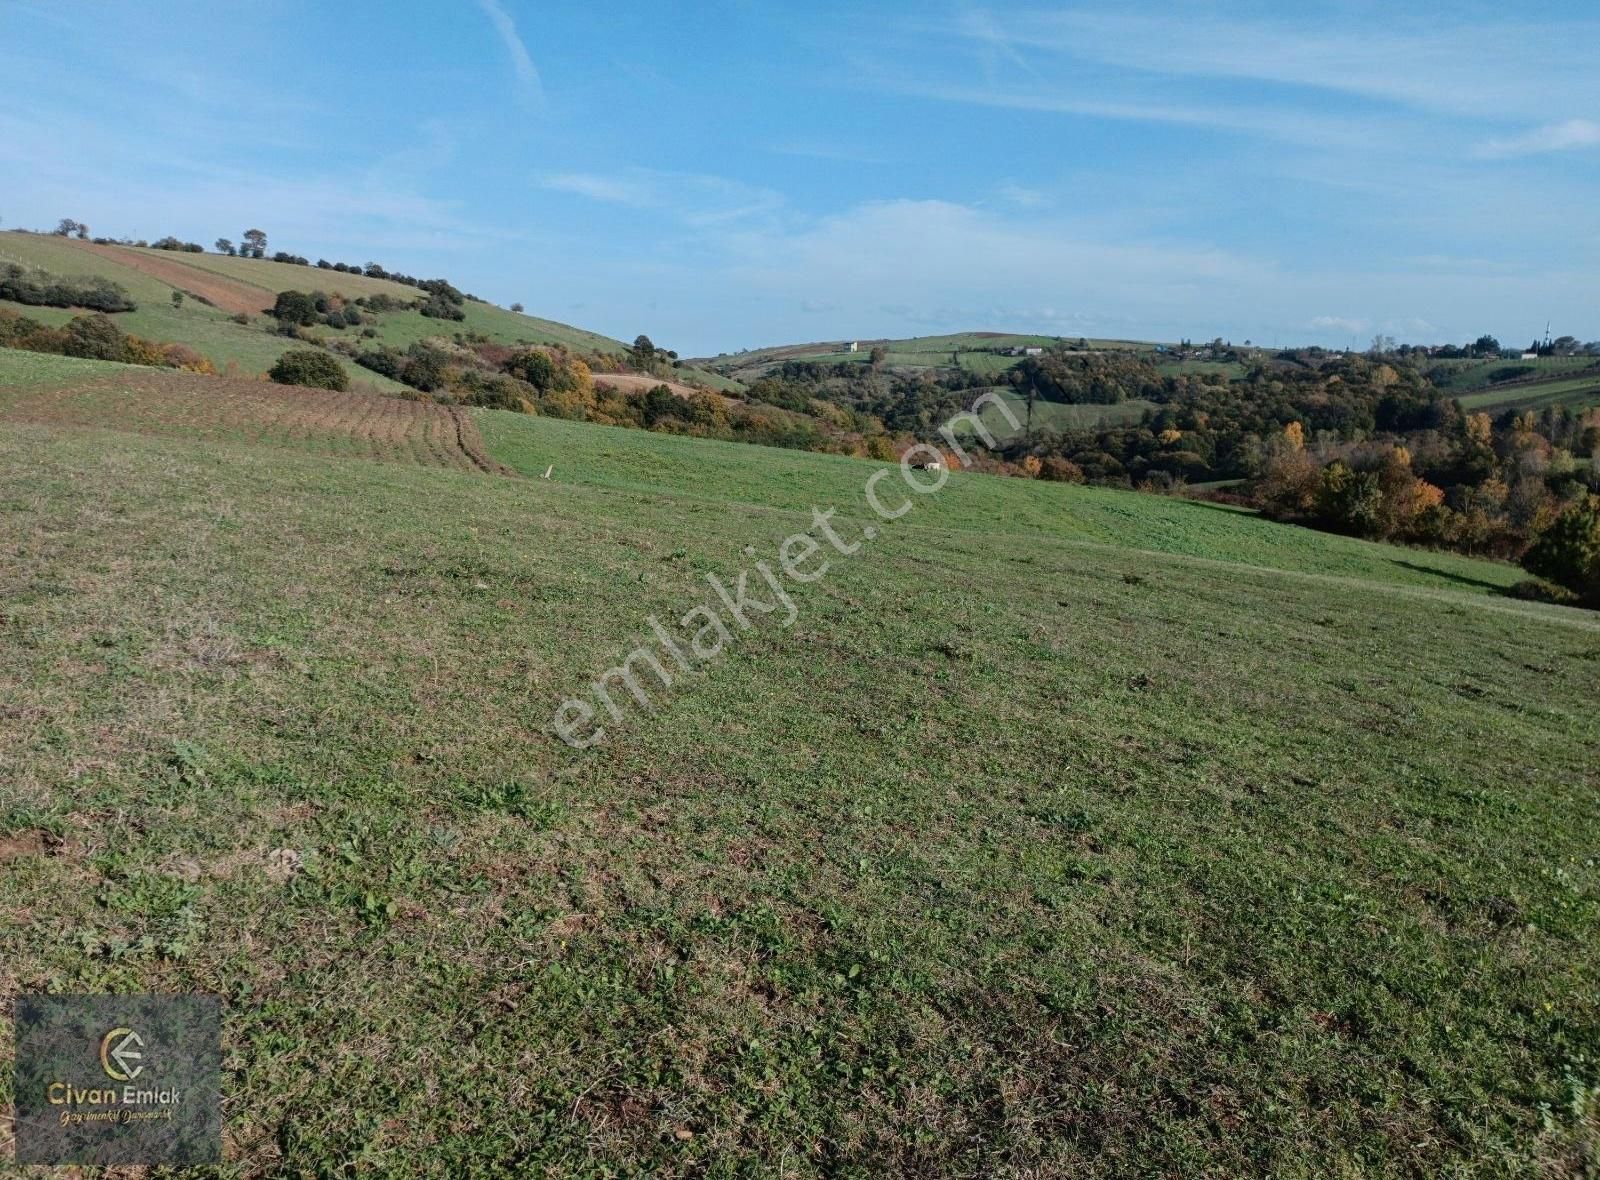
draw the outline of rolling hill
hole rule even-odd
[[[222,369],[231,363],[243,374],[263,374],[295,342],[272,332],[275,322],[260,315],[282,290],[320,290],[355,297],[385,294],[409,303],[419,297],[416,288],[365,276],[263,260],[81,242],[69,238],[14,232],[0,233],[0,263],[12,262],[62,275],[91,275],[110,279],[130,290],[138,309],[113,316],[124,330],[159,341],[188,343]],[[498,343],[560,344],[585,354],[620,355],[624,347],[617,341],[567,325],[519,314],[486,303],[467,301],[463,322],[432,320],[411,309],[373,315],[377,341],[401,346],[429,337],[470,331]],[[68,309],[29,307],[0,301],[1,305],[46,323],[59,324],[76,314]],[[402,388],[375,373],[361,373],[360,379],[380,388]],[[170,302],[175,289],[206,299],[188,298],[177,308]],[[232,317],[239,312],[256,317],[249,325],[235,323]],[[333,329],[317,328],[318,336],[333,335]]]
[[[0,352],[0,992],[203,991],[223,997],[228,1169],[244,1177],[300,1172],[755,1174],[779,1161],[797,1174],[1388,1175],[1560,1172],[1595,1133],[1600,966],[1600,723],[1593,707],[1600,634],[1594,615],[1504,597],[1515,567],[1289,528],[1213,504],[956,472],[924,496],[887,465],[484,410],[466,412],[487,456],[521,478],[372,443],[426,428],[433,406],[380,425],[343,395],[268,390],[275,402],[206,378]],[[699,605],[810,533],[814,579],[785,582],[795,617],[757,614],[683,674],[621,703],[603,744],[575,750],[551,731],[561,704]],[[910,510],[888,522],[867,507],[867,485]]]

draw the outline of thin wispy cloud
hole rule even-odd
[[[1584,119],[1572,119],[1535,128],[1521,135],[1485,141],[1476,151],[1483,158],[1499,158],[1568,151],[1600,147],[1600,123]]]
[[[1025,208],[1037,208],[1049,204],[1049,199],[1044,193],[1036,189],[1014,183],[1004,183],[997,190],[997,196],[1010,203]]]
[[[541,77],[510,15],[497,0],[477,0],[478,6],[489,20],[503,43],[517,77],[519,95],[525,103],[537,109],[544,109],[545,97]]]
[[[1355,146],[1371,140],[1370,124],[1356,119],[1267,106],[1233,105],[1177,100],[1173,101],[1097,97],[1067,89],[1005,85],[992,87],[962,83],[945,83],[907,75],[897,79],[883,79],[887,88],[908,96],[987,107],[1078,116],[1119,121],[1157,123],[1230,132],[1296,144],[1316,146]]]
[[[777,211],[783,203],[782,197],[772,190],[713,175],[635,168],[613,173],[571,172],[548,174],[537,180],[541,188],[636,210],[656,210],[690,227],[711,227]]]
[[[539,185],[547,190],[577,195],[604,202],[644,208],[652,203],[648,187],[633,181],[587,173],[557,173],[540,178]]]
[[[991,54],[998,40],[1017,53],[1101,63],[1159,76],[1247,81],[1303,90],[1324,90],[1449,114],[1540,117],[1575,99],[1600,97],[1600,76],[1583,54],[1552,52],[1553,46],[1590,44],[1600,37],[1600,21],[1528,23],[1525,19],[1447,23],[1394,20],[1379,30],[1351,30],[1346,22],[1324,22],[1297,17],[1293,22],[1235,17],[1217,9],[1177,11],[1164,7],[1158,12],[1086,10],[1026,11],[975,26],[968,15],[930,26],[934,34],[964,40],[977,51]]]

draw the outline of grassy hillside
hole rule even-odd
[[[731,579],[829,506],[843,537],[862,537],[867,463],[485,412],[474,415],[497,457],[542,480],[346,459],[251,443],[142,435],[109,407],[103,429],[7,420],[0,410],[0,1014],[21,991],[210,991],[224,998],[228,1154],[234,1175],[414,1173],[1244,1175],[1579,1174],[1600,1132],[1600,901],[1596,618],[1497,596],[1512,568],[1294,530],[1211,505],[962,474],[815,582],[794,589],[794,626],[767,619],[585,752],[550,736],[552,711],[666,620],[710,599],[705,574]],[[0,1036],[0,1104],[11,1098],[10,1037]]]
[[[1575,371],[1596,368],[1600,361],[1592,357],[1538,357],[1526,360],[1445,360],[1432,362],[1428,367],[1434,384],[1444,391],[1464,395],[1513,382],[1536,380],[1557,380],[1568,376]]]
[[[477,332],[501,343],[561,344],[584,352],[622,353],[624,346],[616,340],[571,326],[510,311],[491,304],[471,301],[465,305],[466,319],[459,323],[430,320],[414,312],[380,316],[379,333],[386,342],[404,345],[422,337],[461,330]],[[275,295],[284,289],[337,291],[355,296],[383,293],[410,301],[418,297],[417,289],[397,283],[311,267],[210,254],[172,254],[178,261],[225,277],[261,287]]]
[[[295,342],[271,333],[265,323],[244,327],[231,321],[230,313],[189,298],[177,309],[170,304],[174,287],[119,261],[108,249],[81,245],[57,237],[0,232],[0,263],[11,262],[44,269],[59,275],[92,275],[110,279],[127,289],[138,306],[134,311],[115,314],[112,318],[125,331],[157,341],[185,343],[212,361],[221,370],[232,364],[245,374],[265,373]],[[0,304],[39,322],[60,325],[79,313],[71,310],[28,306],[0,300]],[[374,375],[373,385],[399,388]]]
[[[124,330],[156,340],[188,343],[222,369],[232,362],[244,374],[264,373],[295,342],[274,333],[275,322],[254,309],[270,305],[281,289],[322,290],[356,297],[382,293],[410,301],[418,296],[416,289],[388,281],[262,260],[114,246],[96,246],[56,237],[9,232],[0,234],[0,262],[15,262],[67,275],[98,275],[122,284],[134,298],[138,309],[112,317]],[[380,341],[402,346],[430,336],[450,336],[459,331],[475,332],[501,343],[561,344],[583,352],[621,353],[622,344],[601,335],[482,303],[467,302],[465,321],[440,321],[409,311],[381,314],[374,325]],[[205,284],[217,283],[249,305],[255,320],[249,325],[237,325],[219,292]],[[47,324],[62,324],[74,314],[71,310],[27,307],[0,302]],[[170,298],[176,288],[208,291],[223,306],[211,307],[191,297],[175,309]],[[355,376],[379,388],[400,389],[395,383],[368,371]],[[138,269],[145,264],[161,268],[162,278]],[[185,272],[193,272],[193,283],[185,281]]]
[[[957,369],[993,376],[1012,368],[1020,358],[1003,354],[1011,348],[1046,347],[1063,342],[1060,337],[993,332],[969,332],[902,339],[858,340],[856,352],[847,351],[847,342],[823,342],[770,347],[698,360],[693,364],[749,383],[782,363],[789,360],[867,364],[873,347],[882,346],[886,351],[884,365],[898,370]],[[1088,348],[1146,351],[1154,346],[1143,342],[1098,339],[1086,341]]]
[[[1481,410],[1497,414],[1506,410],[1537,410],[1560,403],[1575,411],[1600,404],[1600,372],[1581,377],[1557,378],[1525,384],[1495,386],[1461,397],[1461,405],[1468,410]]]
[[[1439,361],[1429,372],[1436,386],[1457,397],[1468,411],[1483,411],[1497,415],[1508,410],[1541,410],[1559,404],[1577,412],[1600,404],[1600,359],[1592,357],[1543,357],[1521,360]]]
[[[1140,398],[1113,404],[1068,404],[1035,399],[1031,421],[1035,430],[1093,430],[1138,423],[1146,411],[1157,407],[1155,403]],[[986,405],[980,415],[986,427],[997,440],[1004,441],[1027,430],[1029,419],[1027,397],[1008,387],[998,387],[991,391],[1003,400],[1020,426],[1014,430],[1005,414],[995,405]],[[981,393],[974,390],[969,397],[976,399]],[[963,422],[961,428],[970,433]]]

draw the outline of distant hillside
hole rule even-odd
[[[688,363],[747,383],[767,375],[787,361],[869,364],[874,348],[884,349],[883,367],[901,371],[938,371],[989,376],[1006,372],[1020,361],[1025,348],[1078,347],[1094,350],[1151,352],[1160,347],[1152,342],[1081,338],[980,331],[923,337],[803,343],[768,347],[695,360]]]
[[[1434,362],[1427,375],[1436,387],[1459,398],[1464,409],[1497,415],[1509,411],[1541,410],[1558,405],[1575,412],[1600,405],[1600,359],[1592,356],[1551,357],[1516,359],[1455,360]]]
[[[420,295],[414,287],[357,274],[256,259],[82,242],[62,236],[0,232],[0,264],[12,263],[62,276],[93,276],[115,282],[127,290],[138,305],[135,311],[117,313],[112,317],[123,330],[158,341],[187,343],[222,369],[233,364],[241,374],[262,374],[297,341],[275,333],[276,322],[262,315],[282,290],[320,291],[355,298],[386,295],[410,304]],[[409,308],[370,314],[371,340],[401,347],[429,337],[471,333],[501,344],[560,345],[588,355],[621,356],[625,346],[612,338],[553,321],[523,315],[487,303],[467,300],[462,321],[432,320]],[[0,299],[0,305],[52,326],[64,323],[79,313],[72,309],[21,305]],[[360,378],[381,388],[401,388],[394,382],[370,372]],[[317,326],[312,333],[322,339],[354,334]],[[251,317],[250,323],[234,322],[239,314]],[[185,295],[180,304],[173,303],[174,291]]]

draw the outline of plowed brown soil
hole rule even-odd
[[[214,306],[231,313],[259,314],[273,307],[275,296],[261,288],[219,276],[184,263],[177,257],[168,258],[142,250],[117,246],[104,246],[68,239],[76,248],[105,255],[119,264],[138,270],[162,282],[203,298]]]
[[[284,446],[303,451],[368,459],[406,462],[506,475],[514,473],[488,456],[471,416],[461,408],[365,393],[341,393],[241,379],[212,377],[154,368],[146,370],[126,370],[58,387],[11,388],[0,391],[0,421],[98,428],[221,441]]]

